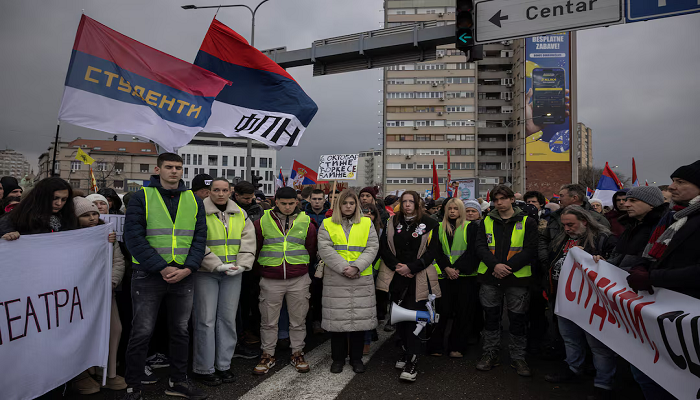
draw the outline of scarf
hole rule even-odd
[[[61,230],[61,221],[59,217],[55,215],[51,215],[50,218],[49,223],[50,229],[51,227],[52,232],[57,232]]]
[[[689,216],[700,211],[700,195],[690,201],[688,207],[672,204],[672,212],[667,213],[659,222],[654,230],[644,251],[643,257],[652,260],[660,260],[673,237],[685,224]]]

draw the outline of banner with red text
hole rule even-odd
[[[679,399],[700,399],[700,343],[698,334],[700,315],[700,300],[666,289],[654,289],[654,295],[644,291],[636,293],[626,285],[627,272],[603,261],[595,264],[591,255],[577,248],[573,248],[569,252],[561,271],[555,313],[574,322],[638,368]]]
[[[0,257],[2,261],[0,285],[0,386],[3,399],[32,399],[60,386],[91,366],[107,366],[111,298],[111,267],[112,245],[107,242],[108,233],[115,229],[111,223],[95,227],[63,232],[21,236],[17,241],[0,240]]]

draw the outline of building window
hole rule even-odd
[[[474,141],[474,135],[451,135],[447,134],[449,135],[445,135],[445,140],[450,141]]]
[[[209,169],[209,174],[207,175],[209,175],[213,178],[217,177],[217,169]]]
[[[471,120],[450,120],[452,121],[447,121],[448,126],[455,127],[471,127],[475,126],[475,121]]]
[[[472,77],[447,77],[445,81],[450,84],[463,84],[474,83],[476,78]]]
[[[118,148],[118,151],[126,151],[126,148]]]
[[[471,156],[475,155],[475,150],[472,148],[460,148],[456,149],[449,149],[453,156],[454,155]]]
[[[387,99],[411,99],[415,97],[414,93],[412,92],[387,92]]]
[[[228,166],[228,156],[222,156],[222,166]]]
[[[455,113],[470,112],[474,112],[474,106],[468,105],[466,106],[448,106],[444,109],[449,113]]]
[[[189,168],[185,167],[184,169],[183,178],[187,179],[189,174]]]
[[[149,171],[149,164],[140,164],[140,172],[143,173],[148,173]]]
[[[437,63],[434,63],[430,64],[416,64],[415,70],[445,70],[446,68],[446,64],[442,63],[441,64]]]
[[[94,170],[99,171],[106,171],[108,170],[107,163],[105,162],[97,162],[96,161]]]
[[[273,165],[272,158],[268,158],[268,166],[269,168],[273,168]]]
[[[216,155],[209,155],[208,158],[208,166],[217,166],[218,164],[218,156]]]
[[[475,169],[475,163],[471,162],[462,162],[458,163],[451,163],[451,169],[456,170],[468,170]]]
[[[202,154],[198,155],[198,165],[202,165],[202,155],[200,155]]]
[[[474,92],[466,91],[455,91],[453,92],[450,91],[446,92],[446,99],[465,98],[474,98]]]
[[[266,168],[268,167],[267,163],[268,159],[267,158],[263,158],[261,157],[259,161],[259,167],[262,168]]]
[[[245,160],[246,156],[241,156],[240,155],[239,160],[240,167],[245,167]]]
[[[78,179],[71,179],[70,182],[71,187],[74,188],[80,188],[81,181]]]
[[[123,190],[124,186],[124,181],[122,180],[115,180],[113,183],[113,185],[114,189]]]
[[[82,163],[81,161],[71,161],[71,171],[76,171],[81,169]]]
[[[250,167],[253,168],[255,167],[255,157],[251,157],[251,163]]]

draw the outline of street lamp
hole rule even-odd
[[[243,7],[247,9],[251,12],[252,20],[250,45],[254,47],[255,29],[255,17],[257,12],[261,5],[270,0],[263,0],[253,9],[247,5],[241,4],[228,5],[208,6],[186,5],[181,6],[182,9],[187,10],[207,9],[212,8],[218,8]],[[252,139],[248,138],[247,141],[246,166],[246,176],[252,183]]]

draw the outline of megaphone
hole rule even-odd
[[[414,334],[417,336],[428,323],[437,323],[439,319],[439,314],[435,313],[432,311],[419,311],[406,309],[393,302],[392,301],[389,313],[389,323],[393,325],[400,322],[416,322],[417,324]]]

